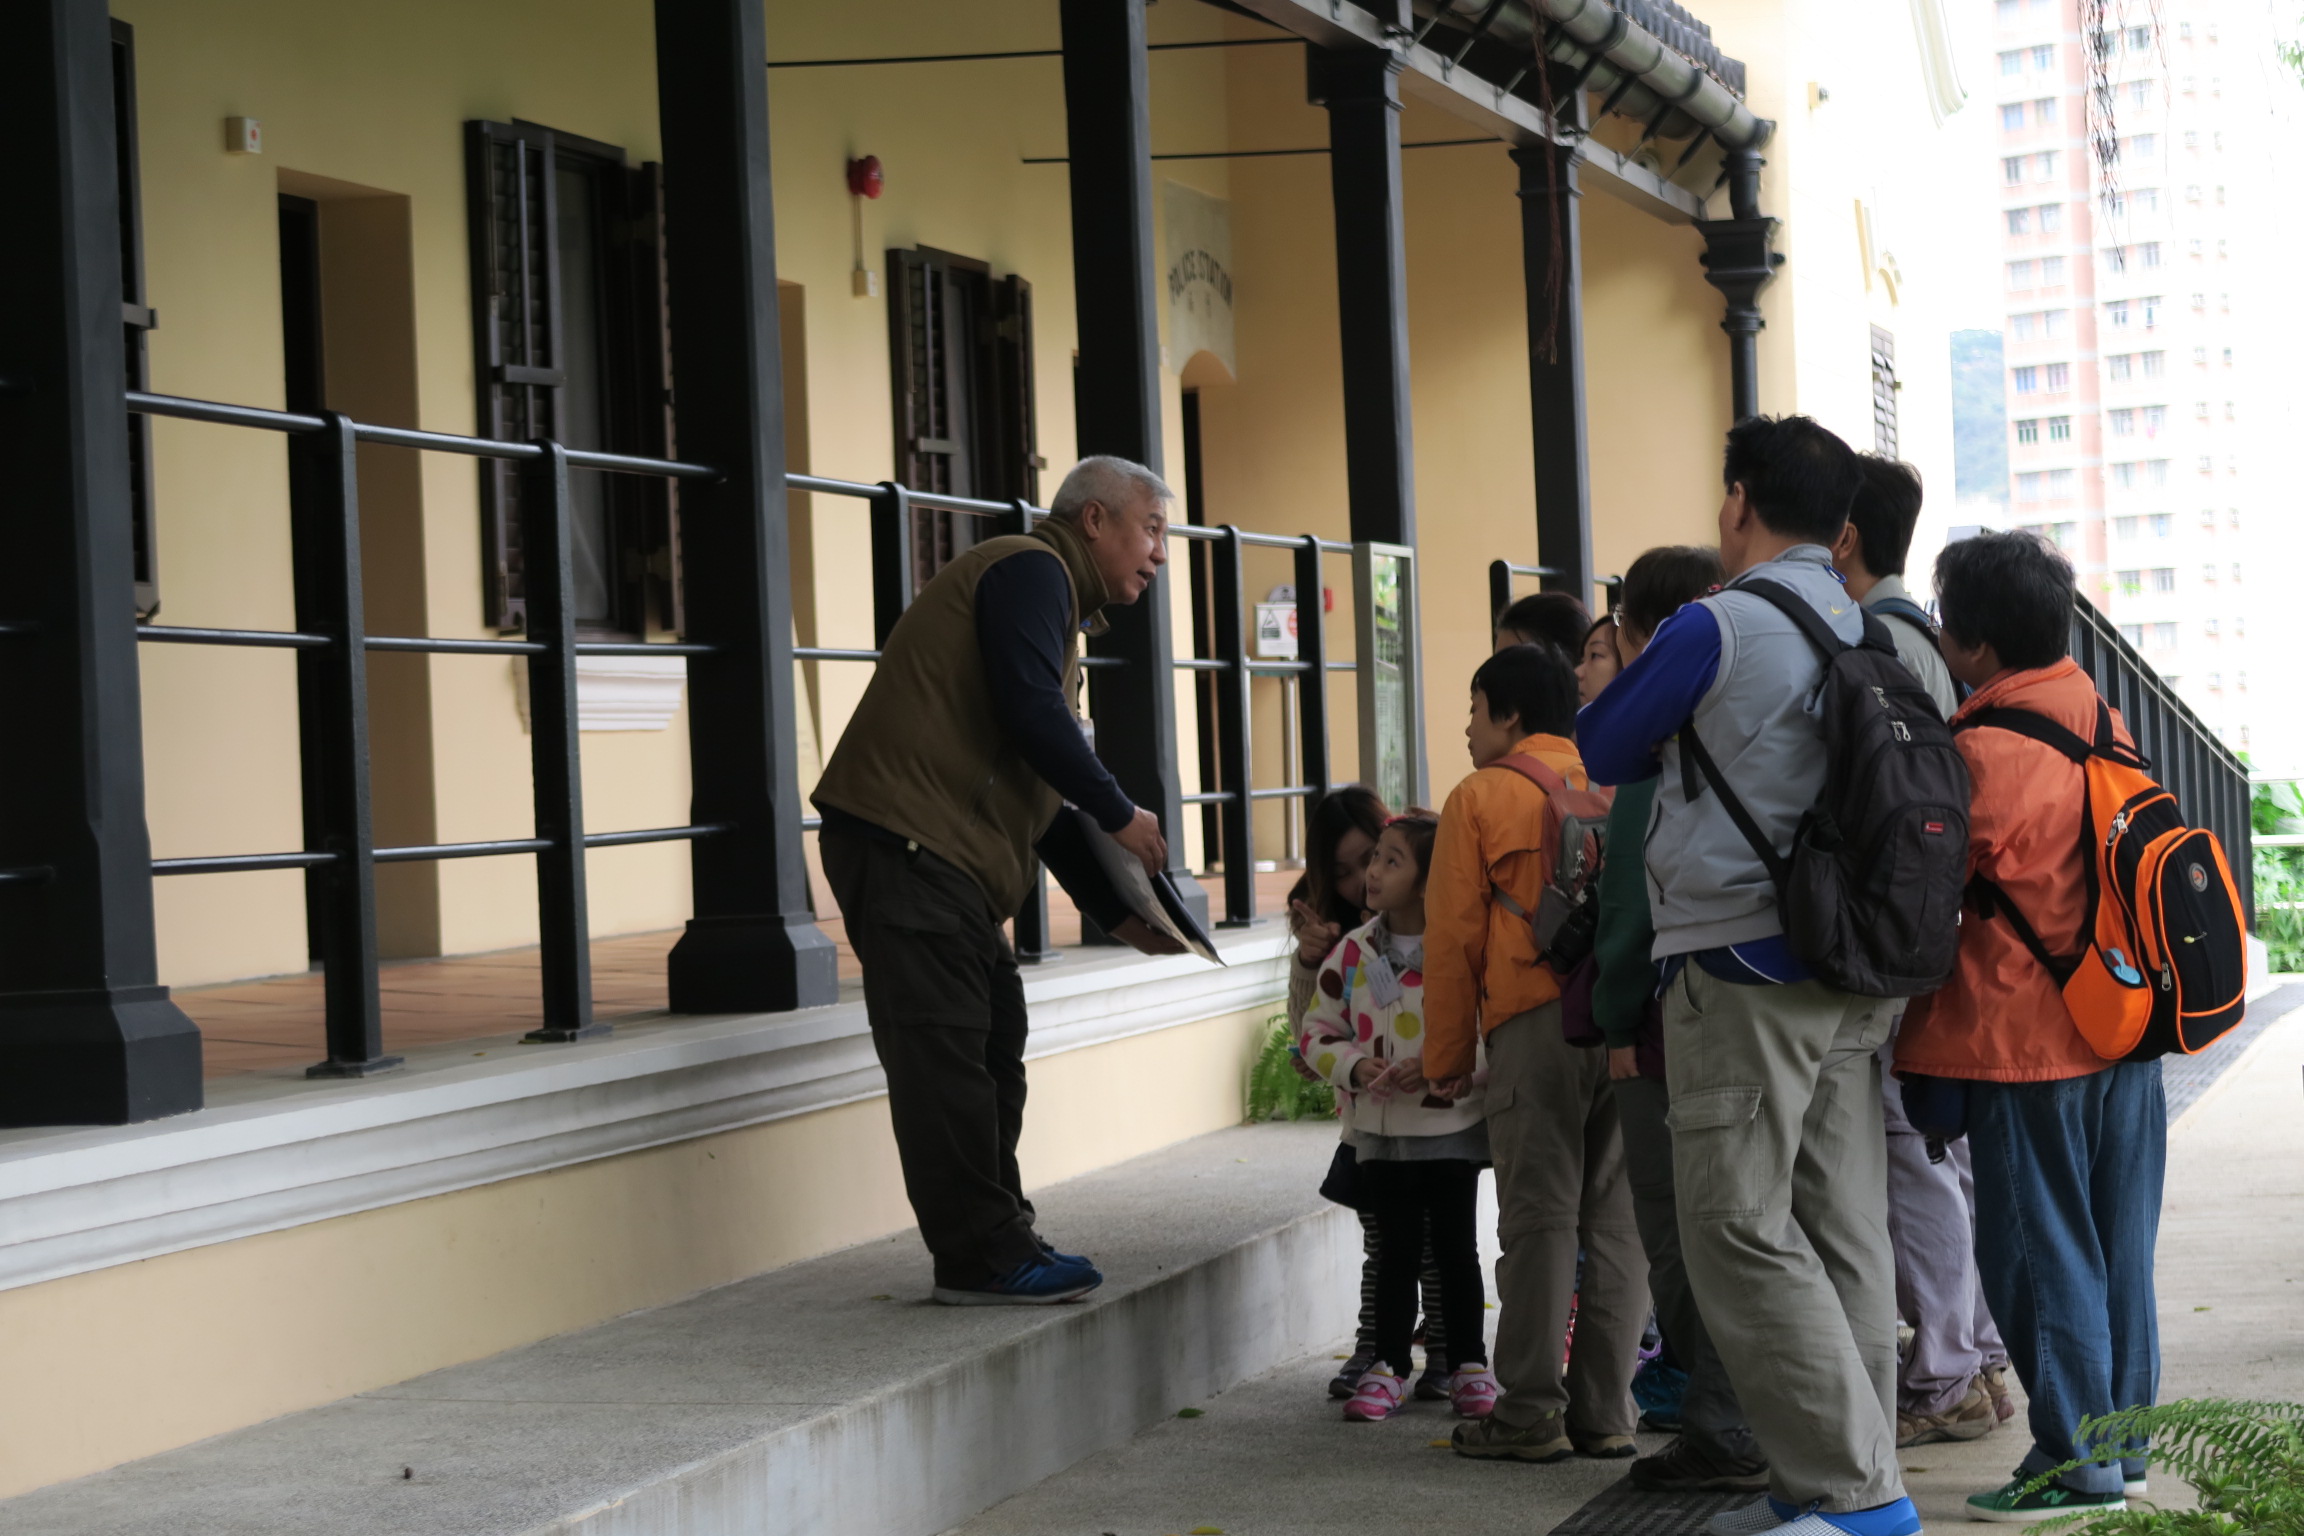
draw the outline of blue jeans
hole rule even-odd
[[[2027,1396],[2033,1444],[2021,1471],[2033,1476],[2084,1455],[2076,1434],[2081,1419],[2155,1402],[2159,1367],[2153,1264],[2166,1163],[2166,1109],[2160,1062],[2117,1063],[2088,1076],[2052,1082],[1972,1084],[1969,1119],[1977,1212],[1977,1258],[1986,1296]],[[2077,1492],[2117,1492],[2123,1479],[2144,1476],[2143,1446],[2119,1464],[2084,1467],[2059,1479]]]

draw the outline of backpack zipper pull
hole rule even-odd
[[[2173,983],[2171,967],[2165,963],[2160,969],[2160,984],[2163,991],[2172,991]]]

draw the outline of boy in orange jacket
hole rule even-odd
[[[1452,1444],[1464,1456],[1550,1462],[1577,1455],[1632,1457],[1637,1417],[1629,1386],[1649,1308],[1646,1259],[1637,1228],[1604,1051],[1569,1046],[1562,1033],[1559,977],[1538,961],[1530,923],[1498,898],[1533,913],[1544,881],[1545,791],[1502,760],[1525,754],[1581,789],[1587,777],[1572,739],[1579,693],[1570,660],[1549,644],[1526,644],[1499,650],[1473,676],[1467,740],[1475,770],[1446,800],[1426,891],[1425,1075],[1446,1089],[1460,1088],[1472,1070],[1479,1038],[1488,1046],[1487,1122],[1499,1204],[1498,1322],[1494,1363],[1504,1393],[1490,1417],[1458,1426]],[[1573,1302],[1576,1308],[1575,1350],[1564,1372],[1561,1352]],[[1576,1254],[1585,1249],[1585,1276],[1578,1296]]]
[[[2027,1398],[2033,1446],[2008,1484],[1968,1499],[1970,1518],[2013,1524],[2123,1509],[2126,1494],[2144,1492],[2145,1456],[2081,1468],[2033,1490],[2035,1477],[2087,1453],[2075,1434],[2081,1419],[2154,1402],[2159,1371],[2153,1265],[2165,1165],[2165,1103],[2160,1062],[2105,1061],[2078,1032],[2057,983],[2004,919],[1972,909],[1964,917],[1955,974],[1938,993],[1912,1001],[1895,1042],[1898,1075],[1964,1080],[1974,1170],[1979,1276]],[[2070,564],[2032,534],[1996,532],[1947,545],[1935,567],[1946,661],[1953,675],[1976,690],[1953,717],[1954,736],[1971,772],[1970,867],[2023,913],[2052,955],[2077,952],[2090,914],[2086,859],[2079,838],[2086,792],[2082,768],[2049,745],[1976,719],[1992,710],[2025,710],[2090,740],[2105,722],[2123,744],[2129,736],[2067,651],[2075,582]]]

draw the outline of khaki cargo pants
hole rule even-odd
[[[1886,1153],[1877,1052],[1903,1002],[1861,998],[1816,984],[1746,985],[1725,982],[1689,962],[1664,997],[1665,1049],[1684,1263],[1702,1316],[1772,1473],[1772,1493],[1787,1503],[1841,1513],[1883,1505],[1903,1495],[1894,1442],[1897,1354],[1893,1255],[1886,1220]]]

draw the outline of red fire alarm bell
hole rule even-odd
[[[881,163],[876,156],[868,156],[848,161],[846,169],[848,189],[852,195],[874,200],[880,197],[884,189],[884,178]]]

